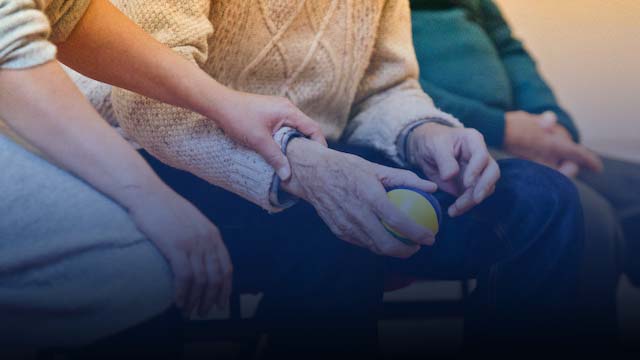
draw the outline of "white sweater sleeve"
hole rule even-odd
[[[235,193],[271,212],[280,210],[284,207],[269,200],[274,179],[274,171],[258,154],[236,144],[230,139],[210,120],[194,112],[166,104],[125,90],[113,88],[112,105],[121,127],[127,135],[160,160],[172,166],[192,173],[213,184]],[[113,3],[120,6],[121,10],[150,34],[198,66],[202,66],[207,59],[208,51],[208,37],[212,35],[213,29],[208,17],[211,0],[182,1],[127,0]]]
[[[0,69],[19,69],[37,66],[55,59],[56,50],[55,46],[47,40],[51,30],[48,19],[43,12],[45,0],[0,0]]]
[[[374,146],[399,163],[403,163],[397,145],[399,137],[406,128],[417,122],[432,119],[455,126],[461,126],[460,122],[452,116],[437,109],[432,100],[422,89],[418,81],[418,65],[413,46],[409,2],[405,0],[387,0],[378,27],[378,35],[369,66],[359,86],[352,112],[352,117],[344,136],[349,143]]]

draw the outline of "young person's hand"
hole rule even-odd
[[[294,171],[291,180],[282,184],[284,190],[306,200],[315,208],[319,215],[336,236],[343,240],[381,255],[406,258],[418,251],[421,245],[432,245],[435,240],[432,232],[414,222],[388,199],[386,188],[397,186],[409,186],[428,192],[433,192],[438,188],[434,183],[420,179],[416,174],[406,170],[395,169],[376,164],[357,156],[325,148],[314,142],[303,139],[293,139],[286,150]],[[398,230],[416,244],[408,245],[398,240],[386,230],[382,223]]]
[[[0,116],[20,137],[43,153],[48,159],[79,177],[128,210],[139,230],[153,242],[169,262],[174,273],[178,304],[191,314],[196,307],[201,314],[206,313],[215,302],[222,307],[227,303],[231,289],[231,264],[227,251],[215,226],[192,205],[163,183],[139,154],[99,116],[66,75],[58,63],[51,61],[39,66],[18,70],[0,70],[0,88],[12,90],[0,92]]]
[[[326,141],[318,124],[307,116],[286,98],[245,93],[231,90],[225,98],[213,111],[212,118],[225,132],[230,138],[246,147],[259,153],[275,170],[278,175],[283,181],[287,181],[291,176],[291,167],[279,144],[274,141],[273,136],[280,128],[287,126],[296,129],[311,139],[325,146],[327,145]]]
[[[593,153],[585,147],[574,142],[567,130],[557,123],[557,116],[551,112],[547,112],[537,115],[519,111],[507,113],[505,117],[506,121],[505,136],[505,150],[520,157],[546,165],[562,172],[568,176],[575,176],[581,168],[599,172],[602,168],[601,160]]]
[[[195,64],[189,61],[157,41],[129,19],[107,0],[92,1],[70,36],[62,43],[58,44],[58,58],[65,64],[88,77],[153,98],[160,101],[196,112],[214,121],[230,138],[261,155],[275,170],[280,178],[286,181],[291,175],[291,170],[288,162],[272,135],[283,126],[292,127],[314,140],[326,144],[319,126],[285,98],[250,94],[233,90],[219,83]]]
[[[481,134],[477,130],[461,128],[454,128],[431,122],[424,124],[413,130],[408,141],[408,159],[411,164],[419,168],[443,190],[458,197],[456,201],[448,210],[450,217],[461,215],[482,202],[495,191],[495,185],[500,176],[500,170],[495,160],[491,157]]]
[[[191,204],[170,189],[160,185],[160,190],[138,189],[127,200],[126,207],[137,226],[158,248],[168,261],[173,272],[176,295],[176,305],[189,316],[196,311],[201,316],[207,315],[215,304],[219,309],[227,307],[232,288],[232,266],[230,258],[217,227],[213,224]]]

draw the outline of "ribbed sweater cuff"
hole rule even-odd
[[[276,209],[281,210],[288,208],[296,204],[300,200],[297,197],[282,190],[281,187],[281,180],[278,175],[274,173],[270,188],[269,199],[270,204]],[[286,152],[289,142],[295,138],[300,137],[304,137],[304,135],[295,129],[287,127],[283,127],[274,135],[274,140],[280,144],[282,152],[286,154]]]

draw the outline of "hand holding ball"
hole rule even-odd
[[[415,189],[402,187],[389,190],[387,193],[389,200],[406,214],[414,221],[418,224],[432,231],[435,236],[438,232],[442,216],[440,206],[438,200],[432,195],[423,191]],[[384,223],[385,228],[393,235],[401,241],[409,245],[415,245],[412,241],[403,235],[397,230],[393,229]]]

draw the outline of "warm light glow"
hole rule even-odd
[[[640,159],[640,77],[640,0],[497,0],[515,29],[538,59],[544,74],[557,91],[561,101],[575,116],[587,144],[630,158]]]

